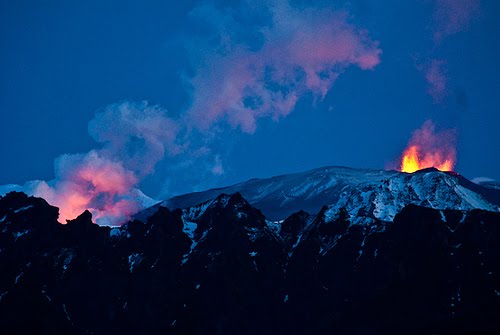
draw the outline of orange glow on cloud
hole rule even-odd
[[[140,201],[141,194],[135,187],[137,183],[137,178],[134,173],[124,168],[121,163],[102,157],[97,151],[91,151],[84,155],[64,155],[59,158],[56,165],[58,169],[58,179],[56,183],[51,185],[45,182],[40,182],[34,190],[34,195],[42,197],[55,206],[59,207],[59,222],[64,223],[68,220],[75,218],[87,209],[93,214],[93,219],[98,220],[104,224],[117,224],[125,222],[128,218],[139,210],[141,206]]]

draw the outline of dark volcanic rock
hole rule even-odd
[[[448,210],[442,211],[411,205],[401,210],[391,223],[378,220],[353,220],[344,208],[332,217],[325,206],[314,218],[301,210],[280,223],[270,222],[239,194],[221,195],[213,200],[182,210],[170,210],[161,206],[146,222],[132,221],[118,228],[101,227],[93,224],[89,211],[63,225],[57,223],[58,211],[43,200],[13,192],[0,199],[0,333],[5,334],[343,334],[494,334],[500,332],[500,213],[479,210],[463,211]]]

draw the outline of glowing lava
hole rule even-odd
[[[456,134],[455,130],[443,130],[436,133],[434,123],[429,120],[424,123],[421,128],[416,130],[413,134],[406,149],[402,155],[400,169],[403,172],[411,173],[421,169],[433,167],[443,171],[452,171],[456,162],[456,151],[455,146],[456,138]]]
[[[454,166],[454,162],[452,160],[443,158],[439,152],[435,153],[427,153],[423,155],[420,152],[419,147],[413,145],[406,149],[403,155],[400,169],[403,172],[411,173],[424,168],[434,167],[442,171],[452,171]]]

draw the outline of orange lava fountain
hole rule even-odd
[[[438,132],[435,131],[435,126],[433,122],[429,120],[424,123],[422,127],[414,132],[407,147],[402,155],[400,169],[403,172],[411,173],[421,169],[433,167],[443,171],[453,171],[456,161],[456,151],[455,147],[456,137],[456,132],[453,130],[445,130]]]
[[[454,166],[454,161],[450,159],[443,158],[440,153],[427,153],[422,157],[418,146],[413,145],[406,149],[403,155],[400,170],[403,172],[411,173],[424,168],[434,167],[442,171],[452,171]]]

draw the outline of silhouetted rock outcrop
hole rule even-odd
[[[13,192],[0,199],[0,332],[6,334],[354,334],[491,334],[500,332],[500,213],[481,210],[438,210],[409,204],[396,213],[393,221],[383,221],[373,216],[369,210],[358,210],[354,217],[348,207],[324,207],[316,216],[300,211],[281,221],[269,221],[239,194],[222,194],[212,200],[181,210],[170,210],[161,206],[144,222],[136,220],[115,228],[95,226],[88,211],[63,226],[57,222],[58,210],[40,199]]]

